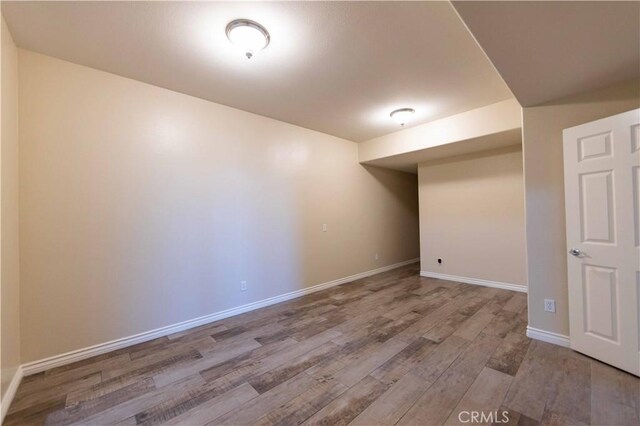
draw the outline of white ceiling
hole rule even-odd
[[[20,47],[177,91],[355,141],[363,141],[400,129],[387,115],[392,109],[409,106],[417,109],[416,118],[409,126],[419,124],[510,98],[511,93],[448,2],[264,2],[258,3],[200,2],[2,2],[3,13],[16,42]],[[249,61],[226,40],[224,30],[227,23],[236,18],[250,18],[263,24],[271,33],[271,44]]]
[[[453,1],[454,6],[477,40],[511,89],[522,106],[530,106],[591,90],[627,80],[640,79],[640,1],[564,2],[533,1],[521,2],[499,2]]]

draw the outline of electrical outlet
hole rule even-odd
[[[379,258],[379,254],[377,253],[375,253],[374,258],[376,260],[380,259]]]
[[[326,222],[325,224],[322,224],[322,232],[327,232],[327,228],[328,229]]]
[[[240,290],[244,292],[245,291],[247,290],[247,281],[241,281],[240,286]]]
[[[544,308],[546,312],[548,312],[555,313],[556,311],[555,300],[551,299],[544,299]]]

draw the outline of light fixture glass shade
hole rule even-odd
[[[262,26],[256,22],[244,19],[238,19],[229,23],[226,28],[226,33],[227,37],[232,43],[243,51],[248,58],[250,58],[257,52],[263,49],[269,44],[270,36],[267,30]]]
[[[390,113],[390,117],[396,121],[399,125],[403,126],[409,121],[415,112],[415,110],[411,108],[404,108],[395,110]]]

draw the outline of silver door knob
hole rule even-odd
[[[569,254],[570,254],[577,257],[581,256],[584,253],[578,249],[574,248],[572,248],[569,250]]]

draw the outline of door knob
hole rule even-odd
[[[569,254],[570,254],[577,257],[581,256],[584,253],[578,249],[574,248],[572,248],[569,250]]]

